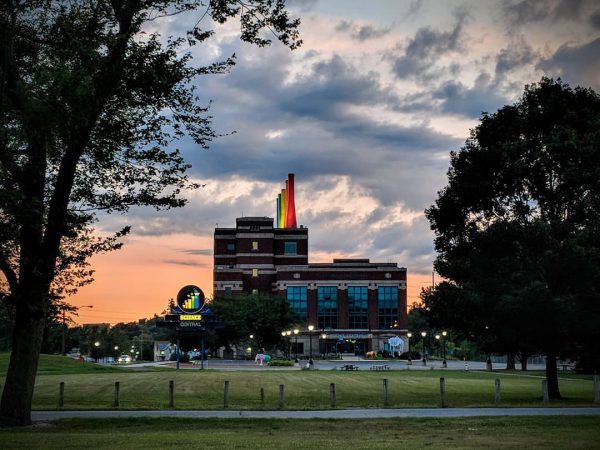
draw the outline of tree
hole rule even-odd
[[[206,107],[201,104],[194,91],[194,84],[201,75],[227,72],[235,62],[233,57],[206,67],[195,67],[187,47],[203,43],[214,31],[199,28],[206,15],[221,24],[234,17],[240,17],[242,40],[261,46],[271,43],[262,31],[268,30],[292,50],[301,44],[298,34],[299,19],[289,19],[283,0],[207,0],[74,0],[70,2],[9,0],[0,4],[0,265],[15,303],[15,322],[11,357],[0,408],[1,423],[20,425],[29,423],[33,387],[51,293],[65,239],[75,238],[91,228],[98,212],[125,212],[132,206],[149,206],[160,209],[184,206],[181,190],[198,188],[186,175],[187,165],[174,145],[183,135],[189,135],[200,147],[206,147],[215,136]],[[198,9],[199,21],[184,37],[163,39],[158,33],[148,33],[148,24],[160,18]]]
[[[526,86],[523,96],[516,104],[504,107],[494,114],[485,113],[460,152],[452,153],[447,186],[440,192],[435,204],[425,212],[436,235],[435,246],[438,253],[434,267],[447,281],[424,296],[425,304],[434,320],[441,320],[475,338],[489,351],[540,351],[546,355],[546,370],[550,398],[560,398],[556,366],[557,356],[581,355],[596,347],[599,338],[600,302],[598,289],[600,278],[600,99],[593,90],[580,88],[572,89],[562,82],[544,78],[540,83]]]
[[[290,308],[289,303],[285,298],[273,296],[253,294],[230,297],[215,298],[210,303],[211,310],[224,322],[225,326],[224,330],[217,330],[217,334],[222,340],[221,344],[227,346],[248,341],[250,335],[254,335],[254,344],[257,349],[266,349],[276,346],[281,340],[281,332],[299,322],[299,318]]]

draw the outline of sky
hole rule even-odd
[[[236,54],[237,64],[229,74],[205,76],[197,80],[198,95],[210,108],[214,130],[223,135],[204,150],[185,138],[177,144],[191,166],[189,177],[206,186],[185,195],[189,202],[185,208],[159,212],[141,207],[122,215],[101,216],[96,231],[109,235],[125,225],[133,225],[122,250],[92,258],[96,282],[81,289],[69,302],[82,307],[76,320],[80,323],[131,321],[161,313],[183,285],[198,284],[209,297],[212,293],[212,238],[215,226],[233,227],[238,216],[275,216],[275,199],[288,173],[296,173],[296,207],[298,222],[309,228],[309,261],[328,262],[337,257],[359,257],[378,262],[395,262],[408,270],[408,303],[416,302],[421,289],[432,284],[433,236],[424,214],[446,182],[450,151],[458,151],[483,112],[492,112],[519,99],[525,85],[539,81],[542,76],[560,77],[568,83],[600,90],[600,3],[595,0],[404,1],[314,0],[287,0],[290,14],[301,18],[302,47],[294,52],[275,41],[269,48],[259,48],[239,42],[239,22],[217,25],[206,15],[199,25],[216,33],[206,42],[190,49],[194,65],[207,65]],[[178,36],[194,25],[204,12],[198,11],[154,21],[145,31]]]

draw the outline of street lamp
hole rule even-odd
[[[253,343],[254,335],[252,334],[249,335],[250,341],[250,357],[252,360],[253,354]]]
[[[327,334],[323,333],[324,334],[321,334],[322,341],[323,359],[325,359],[326,347],[326,342]]]
[[[292,332],[293,331],[290,330],[286,331],[286,332],[288,343],[288,359],[291,359],[291,340],[290,335],[291,337]]]
[[[312,332],[314,329],[314,325],[308,325],[309,335],[309,365],[313,366],[312,365],[313,363],[312,346]]]
[[[425,339],[426,335],[427,337],[427,332],[423,331],[421,332],[422,340],[422,351],[423,353],[422,358],[422,362],[425,367],[426,365],[426,356]]]
[[[443,357],[442,366],[445,368],[447,368],[446,352],[446,347],[445,343],[447,334],[447,331],[442,331],[442,339]]]
[[[294,329],[293,331],[295,338],[295,361],[297,364],[298,360],[298,347],[297,343],[298,335],[300,330],[298,329]]]
[[[286,347],[285,343],[286,331],[282,331],[281,334],[283,339],[284,351],[284,359],[286,355]]]
[[[62,328],[62,338],[61,353],[64,357],[66,354],[66,350],[65,346],[66,338],[66,332],[67,326],[66,311],[67,310],[63,309],[62,314],[63,327]],[[77,308],[93,308],[93,305],[85,305],[84,306],[80,306]]]
[[[411,355],[412,349],[410,341],[412,334],[413,333],[409,332],[407,333],[408,341],[408,364],[411,365],[412,365],[412,360]]]

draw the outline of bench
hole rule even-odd
[[[389,365],[385,364],[381,365],[375,365],[371,366],[370,370],[379,371],[383,371],[390,370],[390,369]]]
[[[348,371],[359,370],[359,367],[352,364],[347,364],[340,367],[342,371]]]

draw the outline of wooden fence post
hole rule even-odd
[[[279,387],[279,408],[283,408],[284,407],[285,397],[285,388],[284,384],[280,384]]]
[[[265,405],[265,398],[264,389],[262,386],[260,389],[260,395],[261,407],[264,407]]]
[[[224,408],[228,408],[229,406],[229,387],[230,383],[229,381],[225,381],[224,384]]]
[[[174,407],[174,382],[175,381],[171,380],[169,382],[169,407],[172,408]]]
[[[336,408],[336,400],[335,383],[330,383],[330,402],[331,408]]]
[[[118,381],[116,381],[114,387],[114,407],[119,407],[119,400],[120,382]]]
[[[542,398],[543,402],[549,402],[548,386],[547,379],[543,379],[542,382]]]
[[[64,405],[64,390],[65,384],[64,382],[60,382],[59,387],[59,399],[58,406],[62,408]]]
[[[495,392],[494,403],[497,405],[501,404],[500,403],[500,393],[501,383],[500,379],[496,379],[495,382]]]
[[[383,380],[383,396],[384,406],[388,406],[388,379],[386,378],[384,379]]]
[[[441,406],[442,408],[446,407],[445,396],[445,379],[446,378],[442,377],[440,379],[440,394]]]
[[[594,375],[593,383],[594,389],[594,402],[596,403],[600,403],[600,378],[598,375]]]

